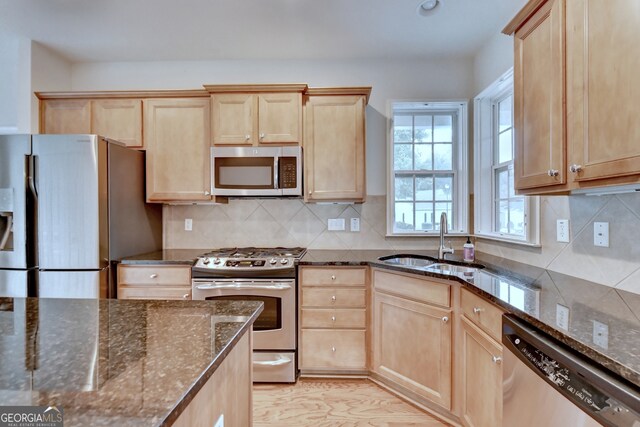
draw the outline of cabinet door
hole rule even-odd
[[[91,132],[112,139],[125,143],[129,147],[141,148],[143,144],[142,137],[142,100],[136,99],[119,99],[114,100],[92,100]]]
[[[256,96],[251,94],[216,94],[211,96],[212,104],[212,110],[213,144],[220,145],[251,145],[257,142],[257,117]]]
[[[552,186],[566,183],[564,83],[564,0],[548,0],[515,34],[514,95],[514,113],[516,137],[515,144],[515,186],[518,190]]]
[[[206,98],[194,98],[190,99],[152,99],[146,102],[144,110],[145,144],[147,151],[147,200],[152,201],[195,200],[210,200],[210,100]]]
[[[305,130],[304,149],[305,181],[305,200],[310,202],[317,201],[363,201],[365,197],[365,100],[363,96],[309,96],[306,101],[304,114]]]
[[[597,1],[591,0],[567,0],[567,73],[570,84],[567,89],[568,121],[568,134],[571,150],[571,164],[581,167],[570,174],[574,181],[587,181],[602,178],[627,176],[640,173],[640,125],[637,120],[640,115],[640,85],[637,78],[640,73],[640,9],[636,0]]]
[[[41,106],[41,118],[40,133],[51,134],[87,134],[91,133],[91,108],[90,100],[43,100]]]
[[[259,123],[258,128],[259,143],[274,143],[278,144],[287,143],[299,143],[301,139],[302,97],[300,93],[270,93],[258,95],[258,119]]]
[[[451,311],[407,300],[375,291],[374,300],[373,360],[373,370],[381,376],[439,405],[447,410],[451,410],[451,340],[452,336],[451,325]]]
[[[471,427],[483,427],[487,426],[498,427],[502,426],[502,350],[501,346],[462,316],[462,417],[465,425]]]

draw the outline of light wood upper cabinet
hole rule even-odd
[[[333,95],[326,91],[316,95],[313,89],[309,89],[309,94],[305,96],[304,109],[304,135],[303,149],[305,173],[304,193],[306,202],[341,201],[363,202],[366,196],[365,153],[365,111],[368,94],[371,88],[354,88],[359,94],[341,94]]]
[[[210,200],[210,98],[199,98],[151,99],[146,102],[144,110],[145,145],[147,149],[147,201]]]
[[[299,144],[302,139],[302,93],[308,86],[300,84],[282,85],[204,85],[211,94],[212,104],[212,128],[214,145],[249,145],[272,144]]]
[[[138,99],[102,99],[91,101],[91,132],[100,135],[125,143],[128,147],[139,148],[143,146],[142,133],[142,100]]]
[[[571,148],[569,165],[571,169],[570,179],[581,183],[604,178],[621,177],[640,174],[640,102],[640,85],[637,80],[640,73],[640,9],[636,0],[595,1],[591,0],[567,0],[567,76],[569,84],[567,88],[568,122],[568,135]]]
[[[564,0],[548,0],[521,26],[515,32],[514,83],[515,165],[515,189],[520,190],[560,185],[566,183],[566,160],[564,84],[565,62],[565,10]]]
[[[86,134],[91,133],[91,102],[88,100],[68,100],[44,100],[41,102],[40,125],[40,133],[53,134]]]

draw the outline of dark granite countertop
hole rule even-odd
[[[248,331],[263,308],[260,302],[221,301],[75,300],[22,298],[0,298],[0,402],[4,405],[55,405],[64,409],[64,426],[158,426],[169,425],[176,419],[214,372],[244,333]]]
[[[485,254],[477,254],[476,262],[487,267],[470,277],[442,275],[401,266],[394,266],[378,261],[379,257],[397,254],[402,251],[376,250],[344,251],[333,250],[308,250],[298,265],[332,265],[343,266],[366,265],[427,276],[455,280],[471,291],[490,300],[577,351],[636,385],[640,386],[640,295],[624,291],[532,266]],[[608,326],[608,338],[598,343],[594,342],[594,321]],[[566,307],[569,311],[567,329],[562,327],[557,315],[558,308]],[[404,253],[435,257],[435,251],[409,251]],[[454,256],[449,259],[460,261]]]
[[[163,265],[165,264],[169,265],[173,264],[184,265],[192,265],[198,256],[208,252],[206,249],[171,249],[167,250],[162,250],[138,255],[124,258],[120,262],[123,264],[130,264],[134,265],[139,264]]]

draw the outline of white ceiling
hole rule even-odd
[[[429,18],[416,13],[420,0],[0,0],[0,28],[42,43],[73,62],[117,61],[247,59],[415,59],[472,56],[489,38],[498,33],[527,1],[523,0],[441,0],[441,8]]]

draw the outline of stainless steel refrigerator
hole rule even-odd
[[[145,203],[144,184],[144,152],[127,148],[122,144],[94,135],[0,135],[0,245],[0,296],[38,296],[44,298],[82,298],[115,297],[116,281],[115,262],[124,257],[160,249],[162,245],[162,206]]]

